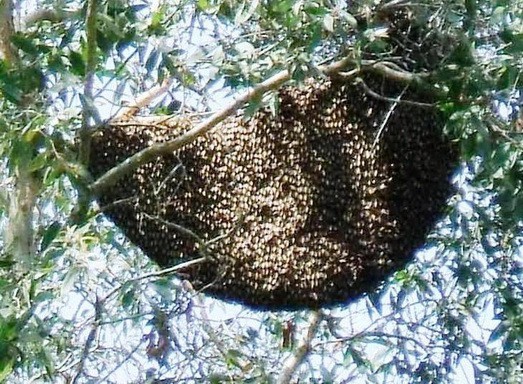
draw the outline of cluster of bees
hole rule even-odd
[[[183,270],[179,276],[190,281],[195,288],[216,297],[262,309],[286,309],[315,308],[346,303],[374,289],[389,276],[409,262],[442,212],[452,192],[450,177],[458,161],[457,149],[443,134],[444,119],[435,107],[420,104],[433,102],[430,96],[375,74],[366,74],[357,82],[340,78],[310,81],[299,87],[285,87],[278,92],[278,113],[263,108],[247,121],[240,116],[229,118],[202,137],[173,153],[148,162],[98,196],[100,206],[129,239],[162,268],[203,256],[205,261]],[[96,178],[140,150],[156,143],[171,140],[192,127],[193,122],[181,117],[163,118],[162,122],[142,124],[137,120],[113,122],[94,133],[89,170]],[[394,101],[401,93],[402,101]],[[416,100],[417,105],[404,100]]]

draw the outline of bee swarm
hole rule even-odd
[[[104,211],[135,245],[162,267],[170,266],[204,255],[207,261],[184,270],[183,277],[191,281],[194,287],[216,297],[264,309],[287,309],[314,308],[345,303],[373,290],[389,276],[409,262],[442,212],[453,190],[449,178],[458,161],[457,149],[442,134],[443,118],[436,109],[379,98],[365,92],[364,88],[347,80],[333,78],[328,81],[308,82],[304,87],[284,87],[279,93],[279,110],[276,116],[262,109],[246,122],[240,116],[228,118],[210,133],[170,155],[146,163],[97,197]],[[92,140],[90,171],[96,178],[140,150],[155,143],[171,140],[192,127],[184,118],[172,118],[163,123],[143,124],[136,120],[112,123],[97,131]],[[365,83],[375,92],[391,99],[397,98],[405,86],[374,74],[364,77]],[[431,96],[408,88],[402,98],[431,104]]]

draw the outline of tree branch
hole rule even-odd
[[[15,32],[14,28],[13,19],[13,0],[0,0],[0,59],[3,59],[8,65],[12,65],[14,63],[18,61],[18,57],[17,52],[11,43],[11,39]]]
[[[397,103],[407,105],[411,105],[416,107],[425,108],[434,108],[436,104],[434,103],[427,103],[401,99],[399,96],[394,98],[384,96],[372,90],[362,79],[359,79],[355,82],[363,86],[365,93],[374,98],[388,102],[393,103]]]
[[[130,283],[152,278],[160,277],[172,274],[176,272],[181,271],[185,269],[201,263],[207,259],[205,257],[201,257],[195,259],[189,260],[171,267],[157,271],[149,272],[128,280],[124,283],[114,288],[101,299],[99,301],[100,305],[104,305],[108,300],[110,298],[126,285]]]
[[[223,110],[219,111],[190,130],[173,140],[168,142],[154,145],[144,149],[127,159],[116,167],[110,170],[103,175],[89,187],[94,194],[98,194],[103,190],[109,187],[122,177],[126,175],[148,161],[153,159],[162,154],[170,153],[195,140],[200,136],[204,135],[220,122],[230,116],[249,101],[257,97],[262,96],[265,92],[277,88],[289,79],[290,75],[288,71],[282,71],[245,93]]]
[[[160,86],[158,85],[143,93],[131,104],[126,106],[120,110],[112,120],[118,120],[127,119],[135,115],[140,109],[145,107],[149,105],[153,100],[161,95],[167,91],[172,83],[172,79],[165,79]]]
[[[266,92],[277,89],[291,78],[291,74],[287,69],[280,72],[245,92],[227,107],[215,113],[210,117],[183,134],[168,142],[155,144],[140,151],[108,171],[90,185],[90,189],[93,194],[98,195],[104,190],[113,185],[120,179],[133,171],[141,165],[161,155],[171,153],[190,143],[209,132],[215,126],[236,112],[250,101],[263,96]],[[401,82],[410,82],[418,80],[425,75],[414,74],[396,69],[384,64],[372,61],[364,61],[359,63],[364,69],[374,71]],[[327,75],[334,75],[350,64],[354,64],[354,59],[346,58],[328,65],[318,66],[319,71]]]
[[[82,126],[79,133],[80,144],[79,151],[79,162],[84,165],[88,163],[89,159],[90,137],[90,120],[96,116],[97,112],[94,106],[93,93],[93,84],[97,61],[96,52],[96,26],[97,16],[96,12],[97,8],[97,0],[88,0],[86,21],[87,49],[86,73],[83,96],[82,122]]]
[[[157,271],[147,273],[128,280],[124,283],[114,288],[102,298],[96,297],[94,308],[95,312],[93,321],[91,325],[91,329],[85,342],[80,359],[77,363],[78,367],[76,373],[71,381],[72,384],[76,384],[83,375],[86,361],[90,353],[97,334],[102,322],[101,322],[104,306],[109,299],[127,284],[151,278],[160,277],[165,276],[203,262],[206,259],[202,257],[197,259],[190,260],[172,267]]]
[[[13,184],[5,195],[7,207],[7,222],[3,231],[4,239],[4,249],[11,253],[22,271],[27,271],[30,267],[35,255],[34,232],[34,210],[42,181],[30,169],[32,158],[29,150],[22,154],[16,154],[17,158],[8,159],[16,164],[13,168]],[[11,43],[15,30],[13,20],[13,0],[0,0],[0,57],[8,66],[20,65],[20,59],[15,48]],[[29,104],[30,98],[25,98],[21,106],[26,108]],[[27,116],[23,115],[25,121]]]
[[[83,374],[85,363],[89,354],[99,328],[103,308],[101,302],[97,297],[94,305],[95,313],[93,322],[91,325],[91,329],[89,333],[83,348],[82,353],[77,371],[71,382],[72,384],[76,384]]]
[[[308,323],[309,325],[307,330],[302,340],[300,341],[292,355],[286,359],[283,365],[280,376],[278,377],[277,384],[287,384],[291,382],[292,377],[309,353],[312,341],[315,336],[322,319],[322,312],[318,310],[311,313]]]
[[[24,23],[25,26],[31,26],[39,22],[44,21],[48,21],[52,23],[58,23],[72,17],[76,12],[72,11],[68,11],[63,9],[40,9],[31,13],[25,18]]]
[[[389,79],[404,83],[420,83],[430,75],[427,73],[414,73],[402,70],[393,64],[388,62],[384,62],[362,61],[362,67],[363,69],[372,71],[381,75]]]
[[[86,64],[86,73],[83,94],[80,99],[82,103],[82,124],[78,133],[78,162],[83,165],[89,164],[89,158],[91,142],[91,119],[95,119],[95,124],[101,124],[98,112],[94,104],[93,89],[94,78],[97,62],[97,56],[96,52],[97,44],[97,28],[96,24],[97,20],[97,0],[89,0],[87,5],[86,24],[87,55]],[[78,201],[71,215],[72,222],[82,222],[88,210],[90,198],[89,192],[83,188],[79,188],[78,193]]]

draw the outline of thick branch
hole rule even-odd
[[[291,356],[286,359],[283,365],[280,376],[277,381],[278,384],[287,384],[291,382],[292,377],[309,353],[312,341],[316,334],[322,319],[322,315],[321,311],[313,311],[310,316],[308,328],[303,338],[299,343]]]
[[[33,213],[36,203],[40,183],[29,170],[29,160],[25,159],[19,159],[19,164],[15,171],[15,177],[16,183],[13,187],[9,195],[8,218],[4,234],[4,239],[7,251],[13,255],[13,259],[18,262],[22,269],[29,268],[34,256],[35,252],[33,220]]]
[[[31,157],[29,153],[18,154],[17,159],[10,159],[15,165],[12,170],[14,183],[4,196],[8,207],[7,214],[8,219],[4,229],[4,240],[5,248],[23,271],[29,269],[35,253],[33,215],[37,200],[40,186],[40,181],[30,169]],[[9,65],[18,65],[19,58],[15,49],[11,43],[11,39],[15,31],[13,21],[13,0],[0,0],[0,57]],[[28,104],[31,99],[25,98],[24,107]]]
[[[31,13],[25,18],[24,22],[25,26],[31,26],[39,22],[46,21],[53,23],[58,23],[72,17],[76,13],[71,11],[67,11],[63,9],[57,8],[59,9],[40,9],[35,11]]]
[[[241,108],[251,100],[262,97],[266,92],[277,89],[291,78],[291,72],[284,70],[261,83],[244,93],[228,106],[197,125],[193,128],[180,136],[168,142],[156,144],[140,151],[108,171],[97,180],[89,186],[93,194],[99,194],[104,190],[113,185],[120,179],[133,171],[141,165],[161,155],[171,153],[190,143],[209,132],[211,129]],[[419,80],[422,76],[416,74],[394,69],[383,63],[379,63],[372,61],[365,61],[360,63],[364,69],[375,71],[384,75],[402,82],[410,82]],[[325,66],[320,66],[318,69],[326,75],[334,75],[342,70],[350,64],[355,64],[352,59],[347,58]]]
[[[289,71],[282,71],[245,93],[227,107],[220,111],[214,114],[209,118],[196,126],[182,135],[171,141],[146,148],[127,159],[116,167],[108,171],[89,187],[93,193],[98,194],[103,190],[111,186],[122,177],[133,171],[141,165],[163,154],[170,153],[195,140],[208,132],[219,123],[234,113],[249,101],[257,97],[261,97],[265,92],[277,88],[285,82],[289,80],[290,76]]]
[[[0,59],[4,60],[9,64],[15,63],[18,59],[17,53],[15,49],[11,43],[11,39],[14,33],[13,14],[13,4],[12,0],[0,0]]]

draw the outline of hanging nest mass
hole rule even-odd
[[[332,78],[328,81],[310,82],[304,86],[283,88],[279,93],[279,110],[276,116],[263,109],[247,121],[239,117],[229,118],[210,133],[177,151],[148,162],[101,194],[99,201],[106,215],[149,257],[165,268],[204,255],[205,261],[183,270],[182,277],[189,280],[195,288],[218,298],[245,304],[255,308],[278,309],[314,308],[345,303],[373,290],[389,276],[409,262],[442,212],[452,191],[450,176],[458,160],[456,148],[442,134],[444,120],[436,108],[420,104],[434,102],[429,95],[375,74],[368,74],[358,81]],[[139,119],[112,123],[95,132],[92,142],[90,170],[96,178],[139,151],[155,143],[171,140],[192,127],[188,119],[163,117],[155,123],[145,123]],[[403,92],[402,99],[418,102],[393,102]]]

